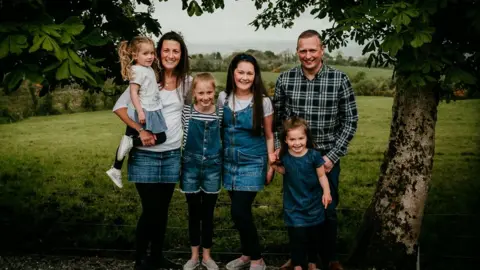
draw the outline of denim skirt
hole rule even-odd
[[[128,162],[128,181],[136,183],[177,183],[180,177],[181,159],[180,149],[178,149],[162,152],[158,152],[142,150],[134,148],[130,152]]]

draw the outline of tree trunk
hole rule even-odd
[[[392,108],[393,114],[388,148],[385,153],[377,186],[371,203],[364,215],[363,223],[357,235],[357,240],[349,259],[349,263],[358,267],[373,267],[377,270],[382,269],[415,269],[418,247],[417,242],[420,233],[425,203],[427,198],[429,182],[431,178],[433,164],[435,128],[437,113],[438,100],[432,86],[404,91],[397,91]]]

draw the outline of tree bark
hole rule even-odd
[[[392,110],[393,114],[388,148],[385,153],[376,189],[371,203],[364,215],[364,219],[348,262],[360,268],[373,267],[377,270],[382,269],[415,269],[419,237],[425,204],[432,172],[435,141],[435,127],[437,116],[438,99],[432,85],[422,88],[399,91],[395,95]]]

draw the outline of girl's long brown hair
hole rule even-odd
[[[134,63],[134,54],[138,53],[142,43],[146,43],[152,45],[154,49],[154,54],[155,52],[155,44],[153,40],[147,37],[143,36],[136,36],[130,41],[121,41],[118,48],[118,53],[121,66],[121,75],[124,80],[131,80],[135,76],[132,73],[132,66]],[[159,65],[158,59],[155,55],[154,65]]]
[[[316,146],[312,139],[312,136],[310,131],[308,125],[307,121],[302,118],[295,116],[291,117],[293,118],[288,119],[283,122],[283,128],[280,139],[281,146],[280,153],[280,157],[284,156],[288,151],[288,146],[286,142],[287,135],[290,130],[299,128],[303,128],[304,131],[306,135],[307,139],[306,147],[310,149],[315,149]]]

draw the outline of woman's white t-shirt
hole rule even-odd
[[[249,106],[253,99],[253,96],[249,98],[244,100],[236,98],[235,99],[235,105],[233,105],[233,94],[230,94],[228,104],[229,108],[234,108],[234,111],[238,111],[243,109]],[[269,97],[264,97],[263,100],[263,105],[264,117],[266,117],[273,114],[274,110],[273,109],[272,103]],[[223,108],[224,106],[226,95],[226,91],[221,91],[223,92],[220,92],[218,97],[217,104],[218,106]]]

